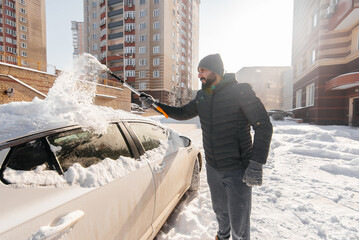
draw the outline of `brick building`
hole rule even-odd
[[[312,1],[294,0],[293,38],[292,51],[293,79],[293,92],[294,96],[293,103],[293,112],[296,118],[302,118],[305,122],[309,122],[317,124],[331,124],[359,126],[359,0],[330,0]]]
[[[141,91],[145,91],[161,101],[176,105],[184,104],[191,99],[191,89],[198,89],[197,73],[195,66],[198,61],[199,41],[199,8],[200,0],[161,1],[157,0],[84,0],[84,15],[86,42],[85,51],[91,53],[118,75],[125,78],[128,83]],[[133,96],[132,101],[137,101]]]
[[[46,31],[45,8],[45,0],[17,0],[0,0],[0,62],[8,63],[26,67],[43,71],[47,71],[46,46]]]
[[[32,101],[36,97],[43,100],[47,95],[57,76],[40,71],[5,63],[0,63],[0,104],[4,104],[12,102],[25,101]],[[97,89],[94,104],[97,105],[111,107],[115,109],[120,109],[130,111],[130,92],[127,88],[123,88],[100,84],[96,84]]]

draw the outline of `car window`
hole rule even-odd
[[[46,169],[51,169],[48,162],[50,158],[49,151],[46,150],[46,144],[39,139],[38,140],[34,140],[14,147],[12,152],[9,158],[7,166],[8,167],[14,170],[34,170],[38,166],[45,164]]]
[[[153,124],[143,123],[133,122],[129,122],[130,125],[133,130],[138,137],[143,146],[146,151],[159,147],[160,143],[160,140],[164,140],[168,138],[168,132],[164,129],[159,126]]]
[[[115,124],[110,125],[105,134],[97,135],[90,132],[79,129],[66,132],[47,137],[51,145],[51,148],[56,155],[64,172],[75,163],[79,163],[85,168],[97,163],[106,158],[110,158],[114,160],[118,159],[120,156],[133,157],[126,142],[118,128]]]

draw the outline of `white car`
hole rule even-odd
[[[202,165],[202,159],[198,148],[188,138],[180,136],[175,132],[153,121],[138,119],[123,119],[110,124],[106,133],[96,134],[77,126],[69,126],[36,133],[0,143],[0,193],[1,197],[0,214],[0,240],[43,239],[97,239],[101,240],[118,239],[153,239],[183,195],[188,190],[199,190],[199,175]]]

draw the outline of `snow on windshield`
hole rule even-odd
[[[31,102],[16,102],[0,105],[0,111],[2,115],[0,122],[1,127],[0,132],[0,141],[9,139],[33,132],[66,125],[81,124],[84,128],[99,134],[106,132],[110,121],[127,118],[136,119],[143,117],[121,110],[115,110],[111,108],[93,105],[94,98],[96,94],[96,87],[95,83],[101,73],[108,68],[100,63],[91,55],[85,54],[75,60],[73,71],[63,73],[57,78],[46,99],[42,100],[36,98]],[[98,187],[125,175],[136,169],[140,168],[146,165],[146,161],[154,161],[164,157],[173,153],[183,146],[183,142],[176,131],[170,130],[168,141],[162,141],[159,147],[148,152],[141,157],[140,161],[122,156],[118,159],[105,159],[97,164],[84,168],[79,164],[75,164],[68,169],[62,176],[54,171],[46,170],[46,166],[38,166],[34,171],[17,171],[7,168],[4,172],[4,178],[17,187],[22,187],[31,185],[42,186],[50,186],[77,185],[84,187]],[[61,150],[60,148],[52,146],[51,149],[54,152]]]

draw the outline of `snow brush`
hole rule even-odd
[[[113,73],[111,70],[107,69],[107,73],[109,74],[118,80],[126,87],[132,91],[134,93],[139,96],[141,95],[141,93],[135,89],[130,85],[126,82],[120,77]],[[158,106],[154,103],[152,103],[152,105],[156,110],[160,112],[167,118],[168,118],[168,116],[166,112],[160,107]]]

